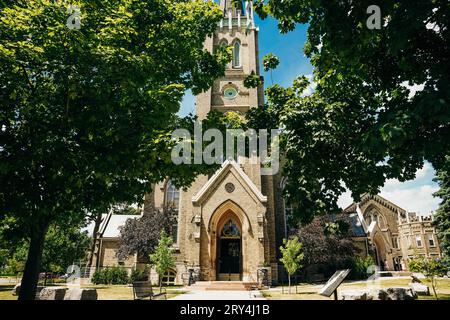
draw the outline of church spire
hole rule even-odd
[[[220,6],[221,8],[224,12],[228,12],[230,9],[234,11],[234,15],[235,14],[237,10],[241,10],[242,13],[243,11],[243,5],[241,0],[223,0],[219,1],[221,2]]]
[[[245,28],[255,28],[253,6],[253,1],[251,0],[244,1],[238,0],[220,0],[220,7],[224,14],[225,21],[231,31],[232,26],[237,24],[240,29],[241,25],[241,18],[244,19],[245,17]],[[221,29],[224,25],[223,21],[220,24]]]
[[[220,0],[220,7],[226,15],[230,10],[233,12],[233,16],[235,16],[237,15],[237,11],[240,10],[242,14],[244,11],[244,7],[241,0]]]

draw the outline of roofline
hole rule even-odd
[[[207,182],[199,191],[196,195],[192,197],[192,202],[195,204],[199,202],[204,197],[211,186],[213,186],[225,170],[230,166],[234,168],[240,176],[250,188],[257,198],[262,202],[267,202],[267,197],[262,194],[261,192],[251,180],[234,160],[226,160],[222,165],[221,169],[218,170]]]
[[[404,213],[408,212],[407,211],[392,202],[377,194],[378,195],[373,195],[366,193],[361,197],[361,201],[358,203],[354,202],[344,209],[343,212],[347,212],[351,211],[353,212],[355,210],[351,210],[353,206],[360,205],[362,205],[371,199],[372,199],[380,204],[393,211],[397,211],[393,209],[395,209],[399,210]]]

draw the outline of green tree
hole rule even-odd
[[[250,75],[248,75],[244,81],[244,86],[247,88],[255,88],[262,84],[261,76],[258,75],[257,76],[253,70]]]
[[[409,260],[408,265],[409,270],[413,272],[419,272],[424,274],[426,278],[430,281],[436,300],[438,300],[437,289],[437,282],[436,278],[444,276],[447,272],[447,268],[443,262],[439,259],[434,259],[422,257],[414,257],[413,259]]]
[[[150,255],[150,261],[154,264],[156,271],[159,276],[159,281],[160,289],[162,286],[162,279],[165,274],[175,267],[175,260],[173,254],[173,250],[172,246],[173,242],[172,238],[165,233],[165,231],[162,231],[158,244],[155,249],[154,253]]]
[[[440,241],[440,245],[441,249],[444,254],[444,258],[450,265],[450,156],[447,156],[445,165],[442,169],[437,172],[437,176],[435,179],[439,185],[440,189],[434,193],[434,197],[438,197],[442,200],[439,206],[434,215],[434,223],[436,227],[437,235]]]
[[[57,273],[64,273],[70,265],[74,264],[78,265],[80,261],[85,259],[88,251],[90,240],[87,231],[80,231],[80,226],[74,226],[62,227],[57,225],[50,227],[46,235],[44,246],[41,270],[46,271],[51,271]]]
[[[89,237],[86,231],[81,231],[81,225],[65,227],[52,225],[50,226],[46,235],[42,258],[42,262],[39,271],[47,272],[64,273],[70,265],[77,264],[86,257],[90,241]],[[9,251],[7,263],[12,273],[16,274],[22,272],[27,259],[30,243],[30,239],[23,239],[20,243],[16,243],[13,248]]]
[[[283,238],[283,246],[280,246],[280,250],[282,254],[282,258],[280,258],[280,261],[284,266],[288,274],[289,292],[291,294],[291,275],[295,273],[298,269],[302,267],[301,263],[304,257],[302,250],[302,242],[301,244],[296,236],[288,240]]]
[[[262,117],[261,124],[268,119],[278,127],[285,129],[283,139],[286,164],[283,175],[289,177],[285,192],[291,203],[297,204],[296,213],[309,222],[314,215],[340,211],[335,203],[347,186],[356,202],[366,192],[377,193],[387,179],[394,178],[404,181],[414,178],[416,171],[428,160],[438,172],[445,164],[445,155],[450,155],[450,87],[449,4],[447,0],[423,1],[397,0],[380,2],[382,29],[370,29],[365,25],[368,18],[367,9],[373,3],[369,1],[325,1],[303,0],[290,1],[260,0],[254,6],[262,18],[270,15],[277,19],[280,31],[287,32],[294,29],[297,23],[308,24],[308,36],[303,50],[314,67],[314,82],[317,86],[313,94],[305,97],[306,81],[301,78],[288,88],[272,87],[267,90],[268,106],[264,111],[252,111]]]
[[[141,210],[130,205],[126,205],[126,204],[124,205],[119,205],[114,208],[113,209],[113,214],[120,215],[139,215],[141,214]]]
[[[270,53],[263,57],[263,63],[264,71],[266,71],[266,72],[270,70],[271,80],[273,86],[273,77],[272,73],[274,69],[276,69],[280,62],[278,57],[271,53]]]
[[[96,216],[118,203],[140,203],[152,184],[168,176],[175,176],[178,184],[189,184],[204,166],[173,166],[170,156],[172,130],[182,123],[175,116],[185,91],[191,89],[194,95],[210,87],[214,79],[222,75],[231,56],[221,48],[212,54],[203,48],[204,39],[215,31],[222,14],[218,6],[212,2],[176,0],[80,0],[76,2],[81,11],[81,29],[69,29],[66,25],[69,15],[67,11],[68,1],[36,0],[1,1],[0,34],[0,179],[0,219],[16,218],[15,235],[20,238],[30,237],[30,244],[19,299],[34,299],[45,239],[49,225],[75,225],[89,215]]]

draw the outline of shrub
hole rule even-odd
[[[423,273],[426,277],[431,283],[434,294],[436,299],[438,299],[437,290],[437,284],[436,277],[442,277],[446,274],[448,266],[444,262],[443,260],[439,259],[430,259],[423,257],[419,256],[415,256],[413,259],[409,260],[408,265],[409,270],[413,272],[418,272]]]
[[[92,276],[91,281],[94,284],[100,284],[104,282],[103,279],[103,274],[102,270],[97,269]]]
[[[349,265],[350,263],[351,272],[349,276],[349,278],[353,279],[354,280],[364,280],[368,278],[368,277],[372,275],[368,273],[369,267],[375,265],[374,259],[370,256],[369,256],[365,258],[361,258],[360,256],[356,256],[356,257],[350,260]]]
[[[145,269],[137,269],[133,270],[130,276],[130,281],[131,283],[137,281],[147,281],[149,277],[149,272],[147,267],[143,268]]]
[[[127,284],[129,278],[126,270],[121,267],[117,266],[115,267],[110,267],[96,270],[93,275],[91,280],[93,284],[114,284],[112,285],[121,284]]]

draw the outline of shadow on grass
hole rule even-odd
[[[442,294],[438,293],[438,296],[439,300],[450,300],[450,294]],[[436,299],[434,295],[429,295],[431,296],[419,296],[419,300],[436,300]]]
[[[0,292],[7,291],[12,291],[12,290],[14,287],[14,285],[0,285]]]

